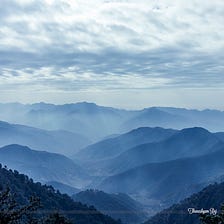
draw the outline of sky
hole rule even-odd
[[[223,100],[224,96],[224,0],[218,0],[127,0],[1,0],[0,15],[0,102],[15,102],[30,103],[43,101],[60,104],[83,101],[94,102],[101,105],[133,109],[151,106],[170,106],[202,109],[211,108],[224,110]]]

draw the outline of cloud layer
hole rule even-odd
[[[53,91],[106,91],[145,90],[169,88],[223,88],[224,56],[224,0],[207,1],[203,0],[191,0],[187,1],[179,0],[93,0],[89,1],[77,0],[2,0],[0,11],[0,91],[15,90],[31,90],[46,91],[46,89]]]

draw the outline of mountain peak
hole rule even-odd
[[[29,147],[20,145],[18,144],[11,144],[6,146],[5,146],[1,148],[0,149],[1,150],[14,150],[19,151],[17,150],[26,151],[32,151]]]
[[[206,129],[201,127],[193,127],[191,128],[186,128],[181,130],[180,133],[184,133],[187,134],[185,133],[192,134],[213,134],[211,133]]]
[[[97,106],[97,104],[90,102],[84,101],[82,102],[75,103],[78,105],[79,104],[85,105],[96,106]]]
[[[8,127],[9,125],[9,123],[4,121],[0,121],[0,127]]]
[[[184,141],[190,141],[191,143],[196,142],[210,142],[210,141],[214,143],[214,142],[218,143],[219,141],[217,137],[206,129],[205,129],[201,127],[195,127],[191,128],[187,128],[183,129],[176,134],[171,137],[168,141],[178,140],[179,142]],[[177,144],[176,142],[175,144]]]

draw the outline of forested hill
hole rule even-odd
[[[57,211],[63,215],[68,217],[73,223],[78,224],[117,224],[121,222],[115,221],[111,218],[100,213],[93,207],[88,207],[78,202],[73,201],[68,195],[59,193],[58,191],[56,192],[53,187],[44,185],[44,186],[39,183],[34,183],[33,180],[22,174],[20,174],[16,171],[9,170],[5,168],[4,169],[0,163],[0,192],[8,187],[10,188],[11,192],[15,194],[15,199],[19,205],[23,205],[28,203],[30,197],[33,196],[39,197],[42,205],[41,211],[48,211],[48,213],[52,212]]]
[[[91,190],[82,191],[72,196],[72,198],[76,201],[80,201],[80,202],[88,205],[92,205],[95,207],[104,214],[106,214],[117,220],[118,219],[120,219],[123,223],[128,224],[136,224],[141,223],[147,220],[147,215],[145,211],[144,206],[126,194],[122,193],[112,194],[106,193],[102,191],[90,189]]]
[[[200,222],[198,214],[195,214],[189,215],[188,210],[188,208],[202,209],[206,210],[212,208],[219,210],[224,202],[224,181],[223,183],[210,185],[198,193],[194,194],[190,197],[184,200],[178,204],[174,205],[169,208],[165,210],[164,210],[153,217],[148,221],[144,224],[200,224]]]

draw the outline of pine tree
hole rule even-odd
[[[31,197],[29,203],[26,205],[22,206],[18,205],[16,201],[15,200],[15,195],[11,193],[9,188],[7,188],[7,189],[1,192],[0,195],[0,224],[53,224],[73,224],[68,220],[62,216],[58,213],[53,213],[51,214],[47,217],[39,217],[34,214],[34,212],[38,210],[41,207],[39,198],[33,197]]]
[[[18,223],[21,219],[22,220],[27,217],[27,215],[38,209],[40,206],[40,200],[37,198],[31,197],[29,202],[28,204],[23,206],[19,206],[15,200],[15,195],[11,194],[10,190],[8,187],[7,189],[0,193],[0,224]]]

